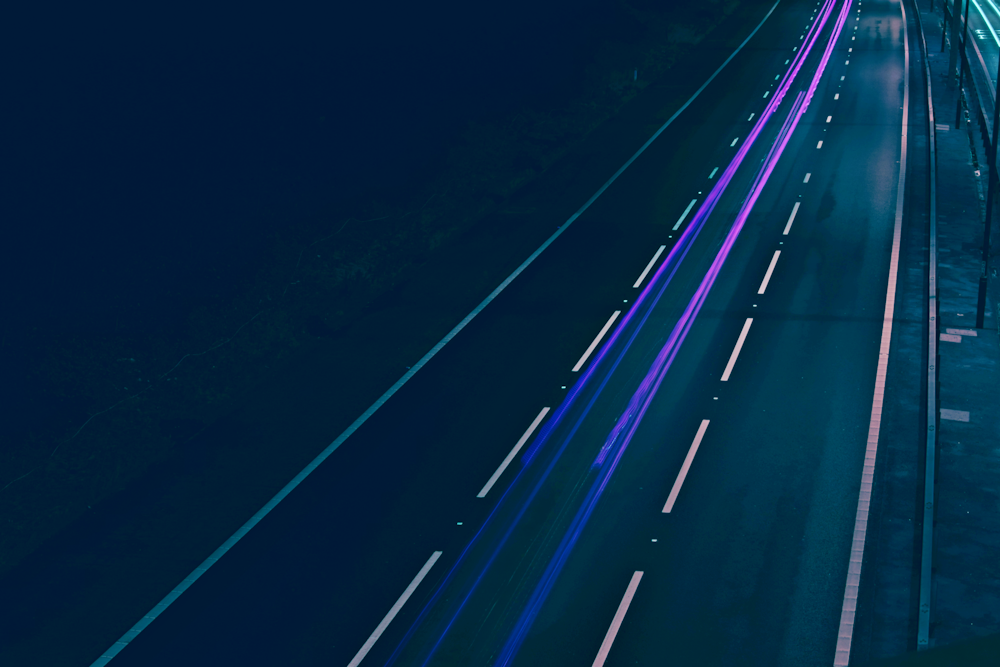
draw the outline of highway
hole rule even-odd
[[[989,77],[995,88],[998,63],[1000,56],[1000,8],[994,0],[971,0],[969,6],[969,20],[970,40],[975,40],[987,68]],[[974,67],[977,63],[977,58],[970,49],[969,57]],[[958,8],[964,12],[964,4],[959,3]],[[932,44],[928,47],[933,49]]]
[[[213,566],[108,661],[114,667],[186,664],[463,665],[831,665],[836,658],[863,471],[882,361],[893,363],[882,322],[891,291],[906,77],[903,19],[898,1],[781,1],[746,44],[692,102],[537,259]]]

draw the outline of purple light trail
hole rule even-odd
[[[522,456],[522,467],[480,528],[464,549],[387,662],[391,665],[435,604],[470,550],[493,520],[497,512],[528,466],[558,426],[641,308],[645,310],[633,332],[611,366],[605,370],[603,379],[581,415],[566,436],[543,474],[499,541],[478,575],[453,607],[450,617],[434,645],[426,655],[423,664],[427,664],[504,545],[586,416],[640,331],[747,154],[790,88],[829,18],[836,0],[826,0],[816,20],[809,30],[807,37],[780,82],[777,90],[744,142],[661,265],[579,379]],[[655,290],[655,295],[648,305],[645,301]],[[623,446],[615,458],[615,465],[624,450]],[[676,349],[667,362],[668,367],[676,353]],[[610,466],[605,482],[615,466]],[[588,519],[592,508],[585,513]],[[824,65],[829,56],[825,54]],[[653,391],[660,385],[656,382]]]
[[[615,451],[610,464],[602,469],[547,567],[501,653],[495,665],[506,666],[512,661],[579,537],[669,369],[754,206],[814,94],[845,23],[851,3],[845,0],[823,55],[807,91],[798,94],[778,136],[767,156],[764,168],[756,176],[750,194],[743,204],[719,252],[671,334],[599,453],[593,466],[602,467],[608,452]]]

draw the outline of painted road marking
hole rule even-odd
[[[630,581],[610,626],[607,632],[596,657],[591,667],[603,667],[615,638],[618,632],[636,591],[640,581],[643,575],[643,571],[635,571]]]
[[[520,450],[529,439],[551,408],[545,406],[536,417],[488,481],[477,495],[477,498],[484,498],[488,493],[513,459]]]
[[[832,116],[830,115],[828,115],[826,119],[826,123],[830,123],[832,120]]]
[[[840,78],[841,81],[844,81],[845,80],[845,76],[842,75]]]
[[[736,138],[735,137],[731,144],[731,147],[734,147],[738,141],[739,137]]]
[[[357,667],[361,662],[422,581],[443,553],[436,550],[427,561],[374,631],[351,661],[348,663],[348,667]]]
[[[810,179],[811,175],[812,174],[807,172],[805,175],[803,182],[804,183],[808,183]]]
[[[970,418],[970,413],[966,411],[947,409],[940,409],[940,419],[964,422],[969,422]]]
[[[646,277],[654,265],[665,249],[666,245],[661,245],[633,285],[633,288],[638,288]]]
[[[770,91],[765,91],[763,97],[766,98],[769,96]]]
[[[977,333],[975,330],[963,329],[946,328],[946,332],[950,334],[954,334],[962,336],[977,337]]]
[[[941,333],[939,336],[939,340],[946,342],[961,343],[962,339],[961,335],[952,334],[948,333]]]
[[[672,228],[673,231],[676,231],[680,226],[697,201],[697,199],[692,199],[691,201],[685,209],[680,217]]]
[[[780,255],[780,250],[776,250],[769,265],[762,282],[756,294],[764,294],[767,286],[771,277],[777,261]]]
[[[838,630],[834,667],[845,667],[849,664],[868,522],[881,422],[886,377],[892,333],[906,181],[910,57],[906,25],[905,7],[901,4],[904,55],[903,84],[903,103],[901,123],[901,146],[893,236],[879,353],[876,371],[865,458],[863,466],[850,554]]]
[[[800,206],[800,202],[795,202],[794,206],[783,231],[783,235],[788,235],[798,210]]]
[[[621,310],[616,310],[609,319],[572,369],[572,372],[578,372],[592,353],[601,340],[621,313]]]
[[[731,373],[745,340],[753,320],[753,318],[747,318],[734,349],[728,362],[720,381],[728,381]]]
[[[836,93],[834,97],[834,100],[839,100],[839,93]]]
[[[819,141],[818,142],[816,148],[819,149],[822,147],[823,143],[823,141],[821,140]]]
[[[755,114],[756,113],[751,113],[749,117],[748,118],[748,122],[751,121]]]
[[[710,174],[709,179],[711,180],[719,170],[719,167],[715,167]]]
[[[685,480],[693,460],[699,447],[710,420],[704,419],[701,423],[684,461],[663,508],[662,513],[669,513],[671,512],[682,485]]]

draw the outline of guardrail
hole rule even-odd
[[[925,453],[923,501],[923,513],[921,529],[921,565],[919,589],[919,607],[917,637],[917,650],[929,648],[929,631],[931,606],[936,452],[937,426],[937,370],[938,316],[936,282],[937,257],[936,182],[936,135],[930,71],[926,41],[916,0],[912,1],[918,31],[925,77],[928,131],[929,138],[928,145],[929,158],[928,179],[929,204],[928,305],[927,335],[928,349],[926,362],[927,392],[924,438]]]

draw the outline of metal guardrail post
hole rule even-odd
[[[921,526],[921,546],[917,640],[917,650],[924,650],[930,647],[929,636],[931,606],[935,481],[936,447],[938,410],[937,405],[937,368],[938,316],[936,280],[937,257],[936,202],[936,136],[928,52],[918,7],[915,0],[913,4],[920,42],[927,95],[929,170],[928,178],[929,192],[928,314],[927,327],[928,355],[926,360],[927,396],[925,419],[925,465],[922,521]]]
[[[958,91],[958,96],[956,114],[956,120],[954,126],[956,129],[960,126],[962,105],[962,95],[963,77],[967,64],[967,57],[968,17],[970,4],[969,0],[965,0],[965,9],[963,25],[963,35],[961,45],[959,68]]]
[[[976,328],[984,328],[986,297],[988,279],[991,229],[993,214],[993,205],[997,180],[996,162],[997,158],[997,141],[993,141],[989,149],[990,159],[988,163],[988,182],[981,268],[977,301]],[[996,139],[1000,126],[1000,100],[994,98],[993,137]],[[1000,63],[998,63],[998,80],[1000,80]]]

